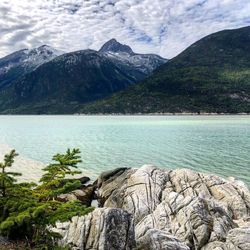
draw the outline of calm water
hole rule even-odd
[[[250,116],[0,116],[0,143],[12,146],[22,155],[47,163],[55,152],[64,152],[67,148],[80,147],[82,154],[83,162],[82,166],[91,176],[95,176],[104,170],[119,167],[127,166],[132,167],[147,164],[154,164],[161,167],[172,168],[183,167],[205,172],[210,172],[224,176],[235,176],[245,181],[250,185]]]

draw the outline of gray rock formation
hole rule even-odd
[[[71,222],[57,223],[56,227],[51,230],[62,235],[62,239],[60,241],[60,245],[65,245],[70,246],[72,250],[118,250],[129,250],[133,248],[135,244],[134,237],[134,227],[131,214],[121,209],[101,208],[97,208],[91,213],[85,216],[79,217],[73,217]]]
[[[250,201],[249,197],[250,193],[247,187],[240,181],[233,179],[226,180],[217,176],[199,173],[186,169],[169,170],[159,169],[153,166],[146,165],[138,169],[130,169],[124,170],[117,176],[118,171],[112,176],[103,180],[99,179],[99,186],[98,195],[104,207],[122,208],[133,215],[135,224],[135,235],[138,249],[212,249],[216,246],[219,249],[238,249],[236,248],[249,250],[250,237],[247,238],[250,228],[245,224],[241,227],[240,222],[250,216]],[[234,230],[240,230],[239,237],[234,237],[237,231]]]
[[[121,250],[125,249],[148,250],[222,250],[250,250],[250,192],[245,184],[232,178],[226,180],[217,176],[199,173],[186,169],[169,170],[157,168],[153,166],[146,165],[138,169],[118,169],[104,173],[97,179],[99,205],[104,208],[98,208],[92,213],[80,218],[75,217],[71,223],[58,224],[55,230],[63,235],[62,244],[70,244],[73,249],[112,249]]]

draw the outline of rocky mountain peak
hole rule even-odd
[[[123,52],[130,54],[134,54],[133,50],[127,45],[119,43],[119,42],[115,39],[114,38],[110,40],[103,45],[99,51],[100,52],[112,52],[116,53]]]
[[[29,51],[30,54],[45,55],[51,56],[50,55],[58,56],[64,53],[65,52],[56,49],[48,45],[42,45],[42,46],[35,48]]]

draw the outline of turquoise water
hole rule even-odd
[[[153,164],[160,167],[173,168],[185,167],[204,172],[214,173],[223,176],[235,176],[250,184],[250,116],[0,116],[0,144],[7,144],[15,148],[20,154],[33,159],[48,163],[54,153],[63,152],[68,148],[79,147],[82,153],[83,162],[81,167],[91,175],[95,176],[105,170],[117,167],[136,167],[146,164]]]

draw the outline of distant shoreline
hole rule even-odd
[[[250,113],[187,113],[183,112],[185,113],[126,113],[128,114],[120,113],[110,113],[112,114],[106,113],[99,113],[89,114],[82,113],[62,114],[0,114],[0,116],[246,116],[250,115]]]
[[[92,116],[223,116],[228,115],[232,116],[233,115],[237,116],[242,115],[250,115],[250,113],[146,113],[148,114],[142,113],[129,113],[131,114],[115,113],[109,114],[103,113],[105,114],[102,113],[98,114],[72,114],[75,115]]]

